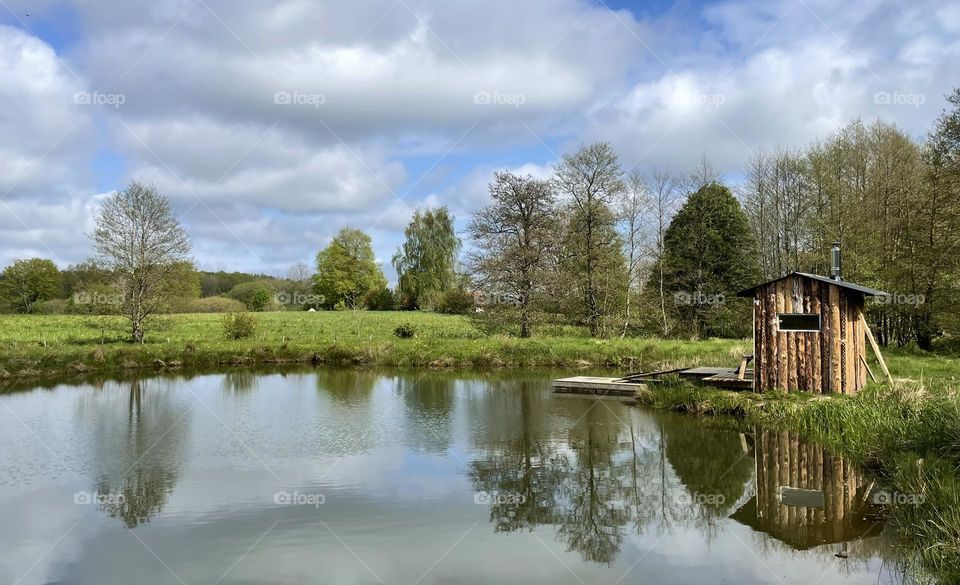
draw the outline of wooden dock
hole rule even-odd
[[[623,381],[619,378],[583,376],[577,376],[555,380],[552,385],[554,393],[635,398],[638,391],[646,389],[646,384]]]
[[[749,360],[746,355],[739,368],[719,367],[708,367],[682,368],[652,372],[631,373],[619,378],[608,377],[578,376],[553,380],[553,393],[635,398],[638,392],[646,389],[648,383],[659,383],[661,376],[671,374],[720,388],[736,390],[750,390],[753,386],[753,370],[745,368]]]

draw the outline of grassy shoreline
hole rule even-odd
[[[253,338],[229,342],[222,337],[219,314],[170,315],[159,318],[147,335],[144,344],[128,344],[122,320],[110,317],[56,316],[0,316],[0,378],[36,379],[78,374],[238,365],[304,364],[345,366],[463,368],[518,367],[607,367],[621,372],[664,365],[736,364],[740,354],[749,349],[749,341],[723,340],[691,341],[646,339],[590,339],[577,327],[544,327],[536,338],[528,339],[483,335],[464,317],[412,312],[326,312],[318,313],[258,313],[258,329]],[[410,323],[417,333],[409,340],[393,336],[395,326]]]

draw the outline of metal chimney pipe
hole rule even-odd
[[[840,242],[835,242],[832,247],[831,254],[832,263],[831,270],[831,279],[838,281],[842,280],[841,275],[841,259],[842,261],[841,253]]]

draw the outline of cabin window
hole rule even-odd
[[[778,330],[781,332],[819,332],[821,329],[821,318],[819,314],[785,313],[780,313],[778,316]]]

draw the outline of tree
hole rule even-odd
[[[314,282],[314,291],[324,297],[324,305],[331,308],[341,302],[351,309],[359,308],[367,295],[386,286],[386,280],[376,261],[370,237],[361,231],[346,227],[339,231],[328,246],[316,256],[316,274]]]
[[[9,306],[15,311],[29,313],[36,310],[41,302],[56,297],[61,291],[61,274],[53,262],[47,259],[35,258],[16,261],[5,269],[0,277],[0,301]]]
[[[174,215],[168,200],[154,188],[133,181],[125,190],[116,193],[106,200],[97,218],[93,238],[97,252],[118,280],[122,296],[122,312],[130,321],[133,342],[143,343],[145,320],[164,306],[170,299],[168,280],[183,267],[179,263],[188,261],[191,247],[188,237]]]
[[[604,313],[601,287],[605,279],[603,274],[609,271],[622,253],[613,253],[612,248],[620,248],[620,242],[615,229],[615,216],[611,207],[624,191],[623,173],[616,155],[609,143],[597,143],[582,147],[573,154],[565,155],[555,169],[554,183],[558,192],[567,197],[570,217],[566,238],[568,259],[567,265],[572,271],[571,275],[581,291],[591,336],[599,336],[601,318]]]
[[[743,327],[744,319],[733,295],[738,290],[755,283],[759,277],[754,240],[750,231],[748,221],[738,202],[725,186],[716,183],[705,186],[691,195],[672,220],[664,236],[663,270],[665,287],[675,295],[677,310],[686,322],[692,323],[695,334],[724,335],[747,333]]]
[[[644,251],[646,237],[644,221],[653,201],[646,179],[641,173],[634,171],[627,178],[627,186],[617,208],[618,221],[620,222],[627,260],[627,289],[625,298],[623,330],[621,335],[625,336],[631,324],[632,299],[641,286],[641,271],[645,256]]]
[[[940,333],[940,326],[945,317],[957,321],[957,304],[960,291],[956,283],[960,264],[957,259],[960,248],[960,236],[956,227],[960,224],[960,88],[956,88],[946,99],[953,109],[944,111],[938,119],[927,141],[924,157],[927,164],[926,180],[915,209],[916,231],[911,232],[911,243],[916,243],[916,253],[912,263],[914,288],[924,294],[925,302],[917,306],[912,319],[913,335],[921,348],[930,349],[935,336]]]
[[[555,246],[557,228],[555,198],[550,182],[535,179],[531,176],[522,177],[506,172],[499,172],[489,187],[492,203],[474,214],[467,230],[475,244],[475,251],[471,256],[471,265],[480,286],[495,294],[507,293],[517,300],[520,319],[520,336],[525,338],[531,335],[534,296],[543,289],[549,251]]]
[[[442,293],[455,285],[457,256],[460,249],[461,243],[455,232],[453,218],[445,206],[424,211],[417,210],[411,222],[405,230],[405,242],[392,258],[393,262],[398,274],[398,289],[410,308],[433,308]]]
[[[675,176],[666,170],[653,170],[651,185],[651,195],[654,237],[650,252],[654,265],[653,280],[651,288],[655,291],[657,311],[659,316],[659,330],[662,335],[670,335],[671,325],[667,310],[667,298],[663,260],[664,254],[664,240],[667,228],[678,203],[678,182]]]
[[[306,308],[314,308],[314,299],[312,294],[313,282],[313,275],[308,265],[303,262],[296,262],[289,270],[287,274],[287,289],[285,297],[281,299],[284,304]]]

